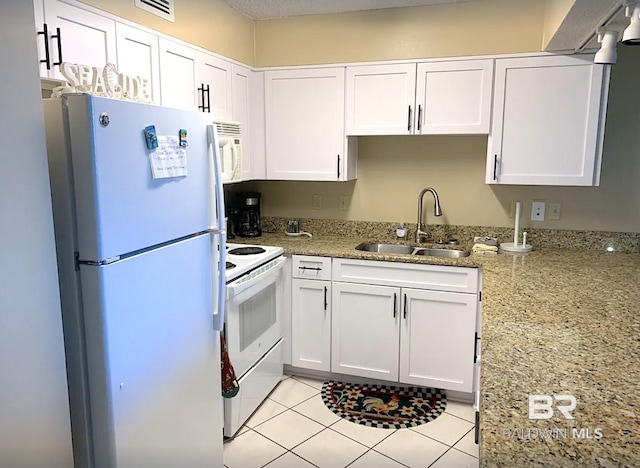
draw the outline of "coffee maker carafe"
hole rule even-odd
[[[238,194],[239,201],[238,226],[237,234],[241,237],[257,237],[261,236],[260,206],[261,198],[261,193],[250,192],[248,193],[242,193]]]

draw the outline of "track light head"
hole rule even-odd
[[[626,16],[630,18],[630,22],[629,26],[625,29],[623,34],[622,41],[625,45],[640,45],[640,3],[635,3],[627,5],[626,10]]]

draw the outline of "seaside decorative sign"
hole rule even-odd
[[[93,95],[147,103],[152,102],[148,79],[138,76],[132,76],[119,72],[114,64],[109,63],[103,68],[95,67],[67,62],[63,62],[60,66],[60,71],[68,82],[63,86],[56,87],[52,91],[52,97],[59,97],[64,94],[71,93],[88,93]]]

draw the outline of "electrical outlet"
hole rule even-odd
[[[339,199],[339,210],[342,211],[346,211],[348,208],[348,197],[346,196],[340,196]]]
[[[545,213],[546,203],[543,201],[533,201],[532,205],[531,218],[532,221],[544,221],[545,217]]]
[[[561,214],[561,204],[559,203],[550,203],[549,206],[549,210],[548,219],[551,220],[560,220]]]
[[[322,195],[318,194],[314,194],[313,197],[312,208],[315,210],[322,210]]]

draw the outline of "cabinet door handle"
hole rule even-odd
[[[412,109],[411,105],[410,104],[408,107],[408,130],[410,133],[411,129],[411,125]]]
[[[418,115],[417,130],[420,131],[421,131],[422,125],[421,126],[422,111],[422,107],[420,104],[418,107]]]
[[[206,112],[210,113],[210,89],[208,84],[205,88],[205,86],[203,82],[200,88],[199,86],[198,91],[201,91],[201,105],[197,106],[199,107],[197,108],[202,110],[202,112]],[[207,96],[206,105],[205,103],[205,92]]]
[[[206,108],[208,113],[212,112],[211,111],[210,104],[210,85],[207,84],[206,88],[207,98],[207,104]]]
[[[396,318],[397,314],[397,293],[394,293],[394,308],[393,315],[394,319]]]
[[[338,181],[340,178],[340,156],[338,153],[337,158],[337,175]]]
[[[328,290],[328,289],[325,285],[324,290],[324,309],[326,312],[328,305],[327,298]]]
[[[478,334],[476,331],[474,338],[474,358],[473,362],[475,363],[477,362],[478,352],[478,346],[480,338],[479,339]]]
[[[313,267],[299,266],[299,269],[304,270],[314,270],[319,272],[323,269],[319,267]]]
[[[47,70],[51,69],[50,53],[49,44],[48,30],[48,26],[45,22],[43,25],[43,31],[38,31],[36,35],[43,35],[44,37],[45,59],[39,60],[39,63],[45,63]]]
[[[407,308],[408,310],[407,303],[407,296],[408,295],[404,294],[404,303],[403,314],[403,318],[406,319],[407,317]]]
[[[197,88],[198,91],[200,96],[200,105],[198,105],[198,109],[203,111],[201,112],[204,112],[205,107],[204,96],[204,83],[203,83],[200,85],[202,86]]]
[[[57,40],[58,62],[53,62],[52,65],[55,66],[59,66],[62,64],[63,60],[62,45],[61,32],[60,28],[56,28],[56,35],[51,35],[52,40],[53,38],[57,39]]]
[[[497,173],[498,157],[496,153],[494,156],[494,161],[493,176],[493,180],[496,181],[497,181]]]

